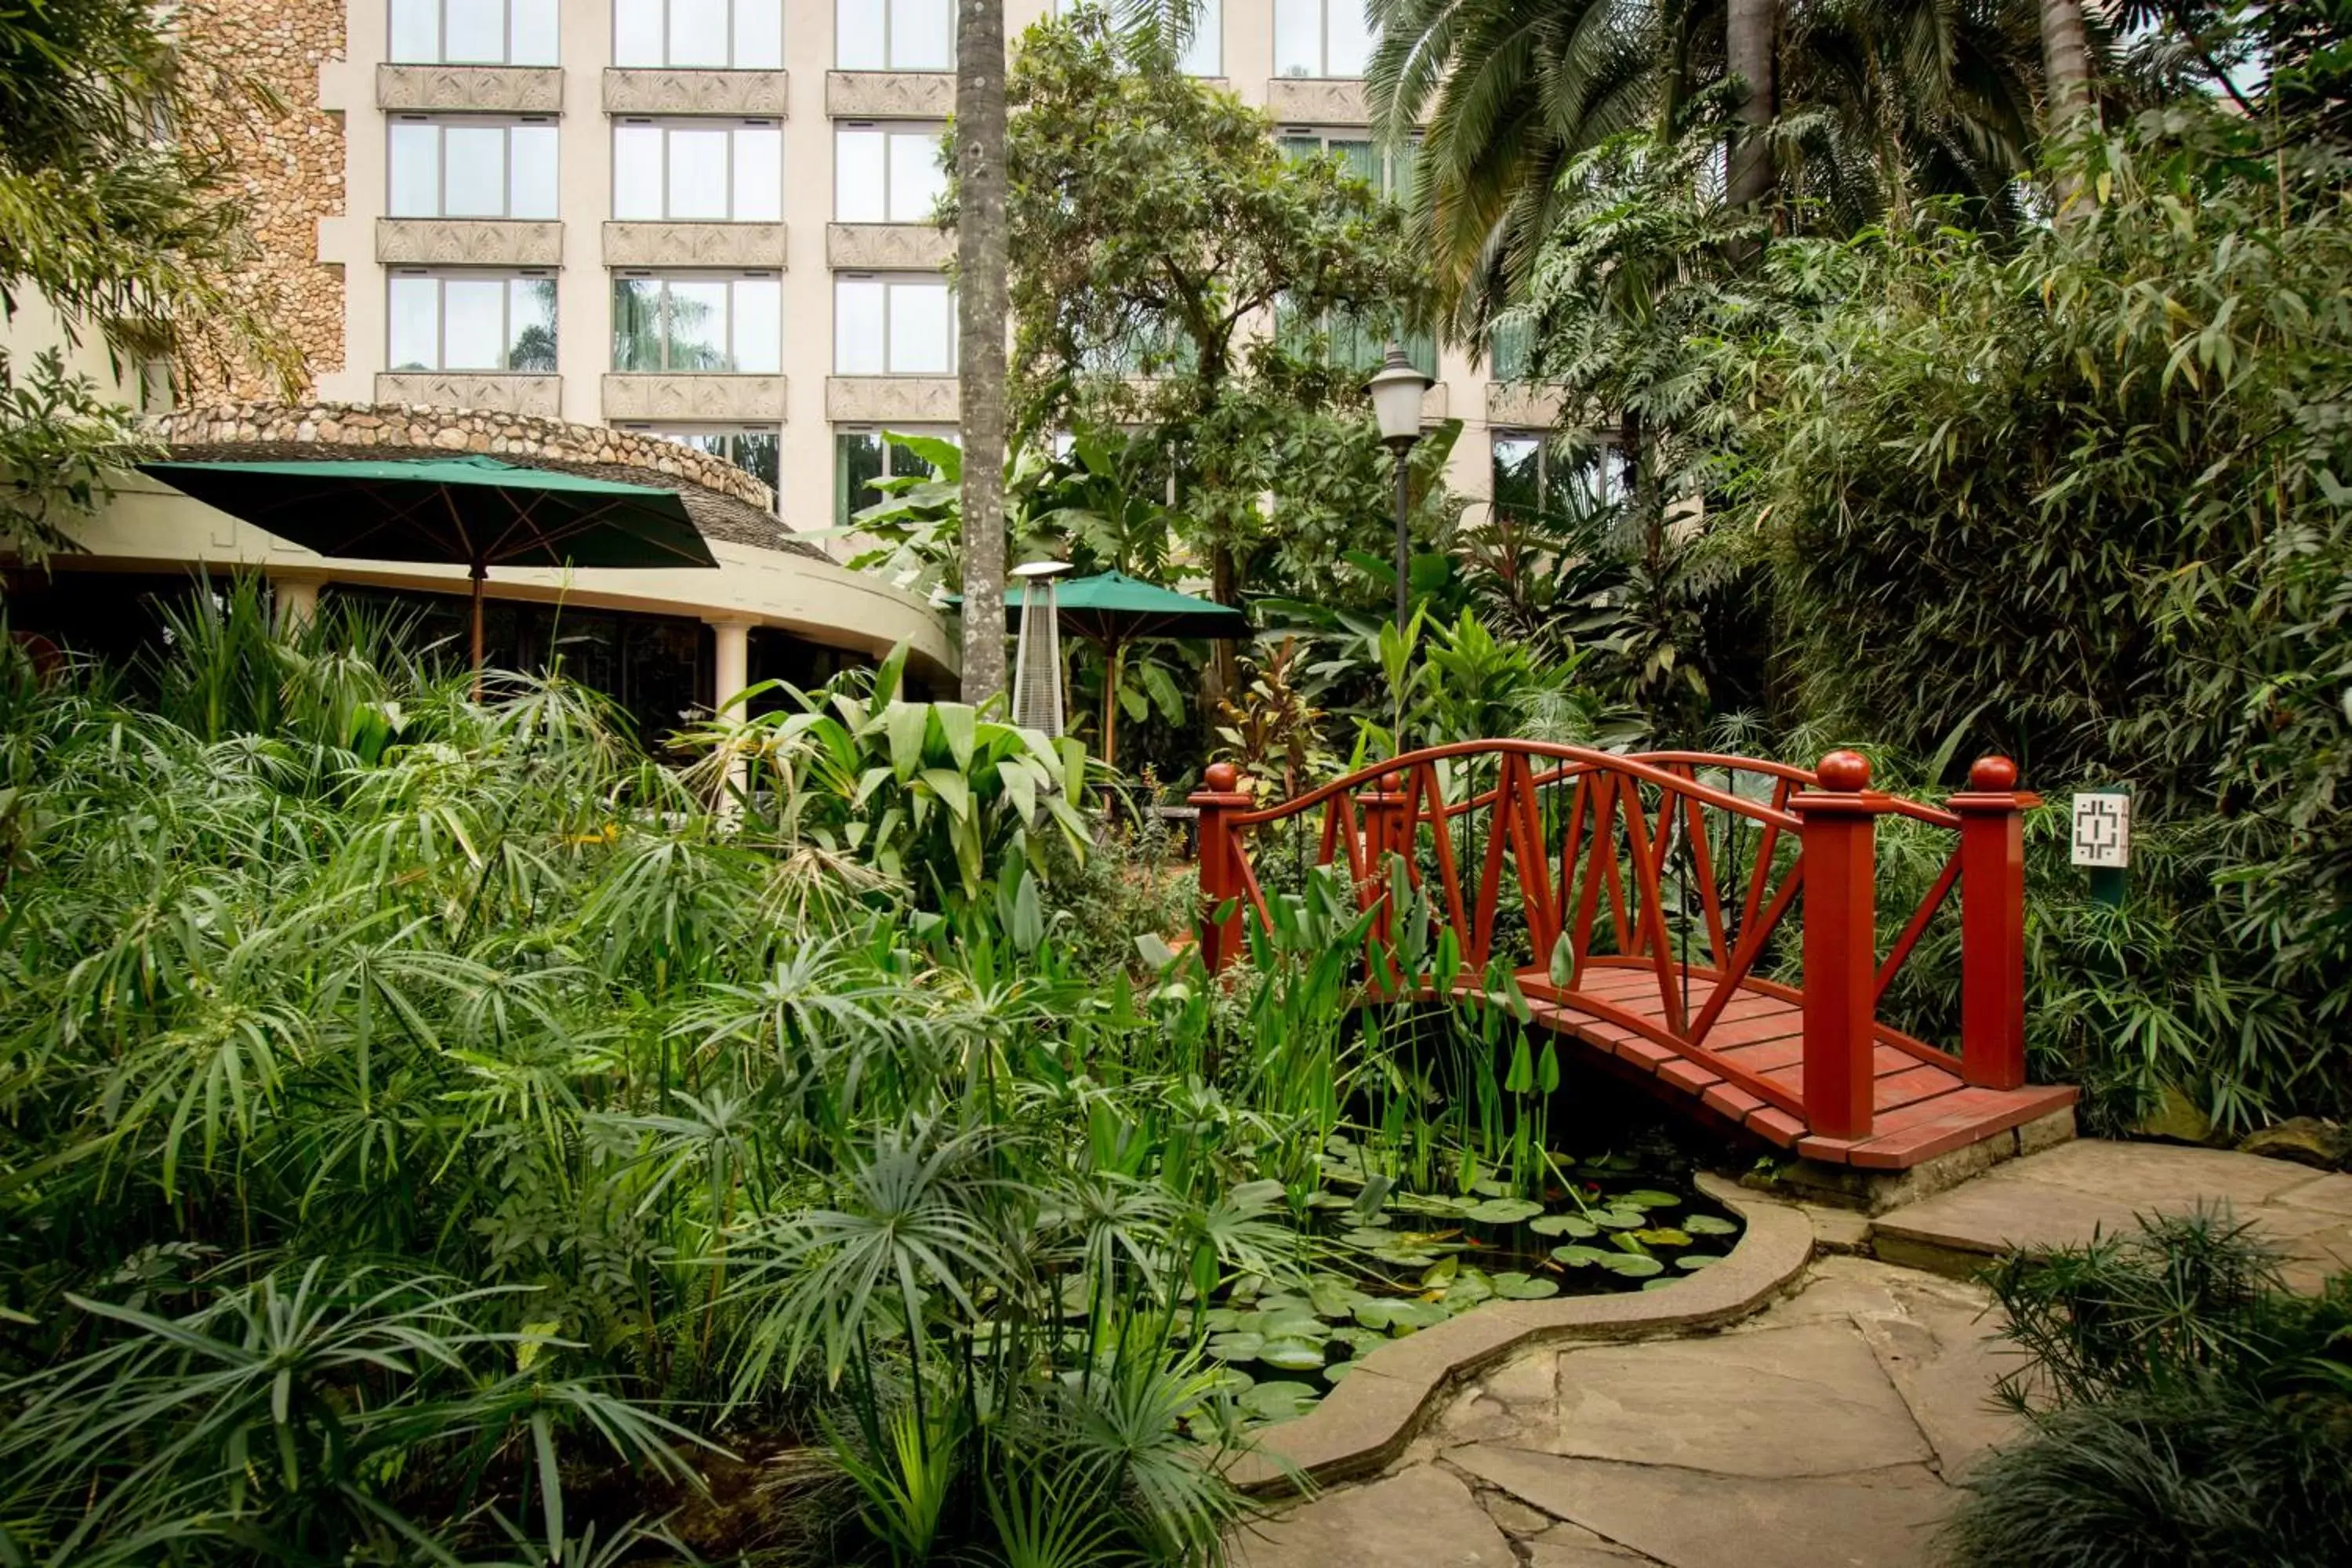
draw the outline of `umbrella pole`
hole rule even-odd
[[[1102,750],[1107,771],[1116,767],[1116,728],[1118,707],[1118,692],[1123,659],[1123,643],[1114,641],[1108,645],[1107,674],[1103,710]]]
[[[470,564],[471,606],[470,649],[473,673],[472,700],[478,704],[483,700],[483,669],[485,661],[484,596],[487,573],[486,564],[477,560]]]

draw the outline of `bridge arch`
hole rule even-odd
[[[1390,997],[1427,991],[1432,973],[1404,973],[1397,954],[1450,940],[1471,973],[1507,963],[1542,1025],[1696,1098],[1706,1111],[1811,1159],[1895,1171],[2072,1107],[2075,1090],[2026,1082],[2023,983],[2023,816],[2039,803],[2005,757],[1979,758],[1965,789],[1937,805],[1873,789],[1866,758],[1833,751],[1815,767],[1680,750],[1624,754],[1517,738],[1458,742],[1405,753],[1274,805],[1259,805],[1230,763],[1212,766],[1200,794],[1201,953],[1213,972],[1244,951],[1250,923],[1272,923],[1256,868],[1261,837],[1279,825],[1350,886],[1375,934],[1359,961],[1361,984]],[[1878,1016],[1888,988],[1957,892],[1962,973],[1958,1050],[1948,1050],[1892,1027]],[[1906,817],[1954,839],[1938,874],[1881,949],[1877,831],[1885,817]]]

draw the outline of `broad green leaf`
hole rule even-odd
[[[972,814],[972,798],[969,781],[963,773],[945,768],[929,768],[922,771],[919,778],[956,819],[962,821],[970,819]]]
[[[940,702],[931,707],[955,765],[959,770],[969,771],[974,751],[978,712],[971,706],[960,702]]]
[[[892,773],[902,782],[911,779],[921,764],[931,712],[926,706],[908,703],[894,703],[884,711]]]

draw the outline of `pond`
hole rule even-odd
[[[1475,1179],[1460,1195],[1402,1192],[1368,1166],[1362,1150],[1346,1134],[1333,1134],[1321,1155],[1325,1189],[1310,1201],[1321,1245],[1317,1269],[1303,1284],[1280,1287],[1255,1278],[1239,1280],[1198,1321],[1202,1353],[1213,1365],[1225,1409],[1202,1412],[1195,1425],[1252,1426],[1298,1415],[1351,1372],[1358,1359],[1389,1339],[1403,1337],[1493,1300],[1533,1300],[1565,1295],[1666,1289],[1726,1257],[1743,1230],[1738,1216],[1696,1191],[1688,1160],[1664,1136],[1647,1135],[1625,1149],[1582,1156],[1549,1153],[1540,1198],[1516,1195],[1502,1180]]]

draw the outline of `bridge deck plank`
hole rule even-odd
[[[1932,1060],[1886,1037],[1874,1046],[1873,1129],[1867,1139],[1836,1140],[1814,1136],[1801,1119],[1779,1109],[1706,1065],[1637,1031],[1579,1010],[1580,995],[1667,1032],[1656,972],[1646,965],[1587,965],[1572,992],[1551,992],[1541,971],[1530,968],[1521,978],[1550,994],[1533,1005],[1538,1020],[1695,1097],[1711,1111],[1804,1157],[1874,1169],[1901,1170],[2072,1105],[2074,1089],[2037,1086],[2001,1091],[1970,1085],[1936,1052]],[[1706,1047],[1725,1067],[1758,1078],[1801,1100],[1803,1084],[1802,1009],[1798,1003],[1743,986],[1707,1036]],[[1715,981],[1693,975],[1693,998],[1709,994]]]

